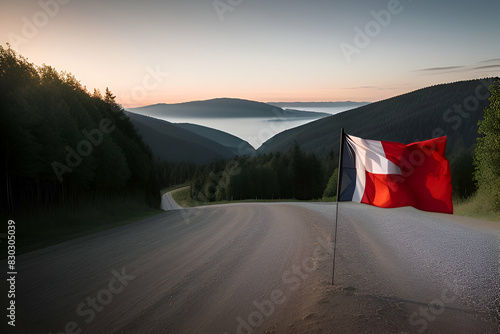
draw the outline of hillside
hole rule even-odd
[[[178,117],[187,118],[233,118],[252,117],[275,118],[294,118],[298,117],[309,118],[322,118],[330,114],[295,110],[287,110],[264,103],[240,99],[219,98],[210,100],[198,101],[174,104],[158,104],[136,108],[129,108],[128,110],[135,113],[160,118]]]
[[[488,104],[489,93],[485,87],[493,82],[492,78],[483,80],[471,80],[433,86],[367,105],[345,112],[315,121],[299,127],[285,131],[268,140],[258,149],[258,153],[285,152],[297,143],[302,150],[314,153],[323,158],[329,151],[338,152],[340,128],[344,127],[346,133],[366,138],[407,143],[443,135],[448,135],[447,154],[470,149],[475,145],[478,127],[478,120],[482,119],[484,109]]]
[[[222,145],[231,151],[235,155],[245,155],[243,154],[251,155],[255,154],[255,149],[247,142],[235,136],[225,132],[211,128],[199,125],[187,123],[175,123],[174,125],[181,128],[192,132],[200,136],[207,138],[216,142]]]
[[[206,163],[221,159],[229,159],[235,156],[232,150],[217,142],[177,126],[169,122],[151,117],[141,115],[130,112],[127,112],[128,117],[139,133],[142,137],[143,141],[149,146],[153,153],[153,155],[161,160],[171,162],[185,162]]]
[[[123,109],[115,101],[115,97],[110,90],[106,89],[104,96],[97,90],[91,95],[75,77],[46,65],[36,66],[10,48],[5,49],[0,45],[0,98],[3,107],[0,113],[0,154],[4,158],[3,165],[5,172],[0,184],[7,191],[0,202],[1,213],[18,214],[33,214],[37,219],[26,219],[23,233],[51,229],[37,218],[39,214],[64,210],[76,211],[79,205],[83,206],[87,204],[98,210],[98,205],[109,204],[127,198],[140,207],[147,203],[152,207],[157,207],[159,186],[155,181],[152,154],[125,115]],[[58,222],[50,221],[50,228]]]

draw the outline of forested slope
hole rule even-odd
[[[143,138],[144,142],[151,148],[154,156],[162,161],[175,162],[192,162],[200,164],[205,163],[209,163],[221,159],[231,159],[236,155],[232,150],[217,142],[208,138],[199,135],[193,132],[166,121],[143,115],[127,112],[128,116]]]
[[[150,150],[144,143],[122,109],[115,101],[113,94],[108,89],[103,97],[98,90],[91,94],[71,74],[61,73],[46,65],[37,67],[13,51],[0,46],[0,152],[6,172],[0,180],[3,193],[1,204],[2,212],[36,212],[42,209],[58,208],[62,205],[97,201],[101,198],[122,198],[126,196],[157,206],[159,189],[153,169],[153,158]]]
[[[470,149],[476,142],[478,127],[477,123],[483,116],[485,108],[488,104],[488,86],[493,83],[493,78],[488,79],[464,81],[433,86],[381,101],[315,121],[279,134],[267,141],[258,149],[258,153],[285,152],[297,143],[302,150],[313,153],[322,158],[331,151],[338,152],[340,128],[344,128],[346,133],[366,138],[407,143],[443,135],[448,135],[447,153],[452,154],[462,149]]]
[[[246,118],[251,117],[276,118],[292,118],[296,117],[317,118],[328,116],[324,113],[312,112],[297,110],[285,110],[279,107],[273,106],[265,103],[241,99],[231,98],[217,98],[209,100],[196,101],[174,104],[158,104],[135,108],[128,108],[131,112],[154,117],[166,119],[174,118],[178,117],[183,118]]]
[[[198,135],[209,139],[219,143],[224,146],[231,151],[235,155],[245,155],[243,154],[251,155],[255,155],[255,149],[247,142],[240,138],[225,132],[215,129],[195,124],[185,123],[175,123],[176,126],[187,130],[192,132]]]

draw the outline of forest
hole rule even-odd
[[[258,154],[217,161],[207,164],[161,161],[154,156],[110,90],[89,92],[72,74],[58,71],[50,66],[36,66],[11,49],[0,46],[0,154],[4,160],[5,174],[0,180],[0,186],[4,194],[0,203],[2,213],[8,217],[20,213],[34,217],[41,213],[54,212],[63,209],[82,210],[82,204],[99,206],[110,200],[136,204],[143,207],[158,208],[160,200],[159,192],[162,188],[190,182],[192,199],[202,202],[225,201],[249,199],[290,199],[307,200],[334,196],[336,191],[336,168],[338,164],[338,154],[333,146],[338,140],[335,129],[344,123],[352,127],[355,136],[369,125],[371,129],[361,135],[367,138],[407,142],[431,128],[441,128],[451,139],[448,155],[451,165],[455,198],[467,198],[475,193],[478,185],[498,210],[500,206],[498,159],[499,117],[499,87],[493,80],[471,81],[432,87],[377,103],[311,123],[276,136]],[[455,101],[462,101],[469,114],[448,112],[445,108]],[[412,124],[411,131],[403,129],[402,120]],[[473,103],[465,101],[463,96],[478,96]],[[353,127],[358,117],[363,117],[362,126]],[[480,87],[486,82],[492,86],[485,90]],[[476,148],[476,141],[478,127],[480,135]],[[438,91],[446,95],[440,97]]]
[[[206,202],[224,200],[249,199],[279,199],[283,198],[306,199],[317,199],[323,197],[332,197],[336,194],[339,133],[341,125],[352,129],[348,133],[370,139],[386,140],[407,143],[444,135],[448,136],[447,155],[451,168],[454,199],[459,202],[474,198],[477,193],[483,196],[477,201],[485,210],[500,211],[500,157],[498,138],[500,138],[499,83],[497,77],[434,86],[368,105],[316,121],[281,133],[266,142],[255,157],[239,157],[225,163],[221,162],[198,168],[192,181],[191,194],[193,199]]]
[[[489,99],[490,105],[484,110],[484,118],[478,122],[479,128],[479,136],[477,140],[477,145],[475,149],[474,163],[475,167],[474,178],[478,186],[477,192],[471,204],[472,210],[479,212],[500,212],[500,81],[488,88],[491,94]]]
[[[57,211],[63,208],[77,209],[82,203],[98,205],[111,199],[132,201],[143,206],[158,208],[160,187],[185,182],[194,174],[194,163],[171,163],[157,161],[143,141],[109,89],[102,94],[97,89],[91,93],[70,73],[60,72],[47,65],[37,67],[11,49],[0,46],[0,154],[4,160],[5,174],[0,180],[2,192],[1,212],[11,217],[19,213],[36,216],[41,212]]]
[[[340,133],[341,126],[349,134],[360,137],[381,140],[409,143],[445,135],[448,137],[447,154],[452,155],[461,149],[470,150],[475,145],[478,134],[478,121],[483,118],[485,108],[489,105],[489,87],[497,82],[499,78],[484,78],[436,85],[424,88],[370,104],[351,110],[333,115],[278,134],[266,142],[258,149],[258,153],[283,152],[296,144],[304,151],[315,153],[320,159],[331,151],[338,152]]]
[[[327,155],[321,162],[314,154],[309,154],[300,150],[297,145],[284,153],[280,152],[260,155],[251,157],[243,156],[227,161],[222,160],[208,165],[198,167],[195,172],[191,184],[191,197],[195,200],[203,202],[240,200],[247,199],[292,199],[307,200],[321,198],[329,180],[339,159],[332,154]]]

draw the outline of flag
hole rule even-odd
[[[406,145],[401,143],[363,139],[348,135],[343,135],[342,152],[339,175],[339,201],[352,201],[387,208],[410,206],[426,211],[446,213],[453,213],[451,174],[448,160],[444,157],[447,137],[442,137]]]

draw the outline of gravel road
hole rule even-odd
[[[330,203],[244,203],[168,211],[143,221],[77,239],[19,256],[17,260],[16,305],[16,332],[37,333],[139,333],[338,333],[360,332],[439,333],[475,332],[494,333],[498,330],[499,276],[499,225],[439,214],[426,213],[411,208],[383,209],[352,203],[340,203],[336,262],[335,285],[331,286],[335,205]]]

